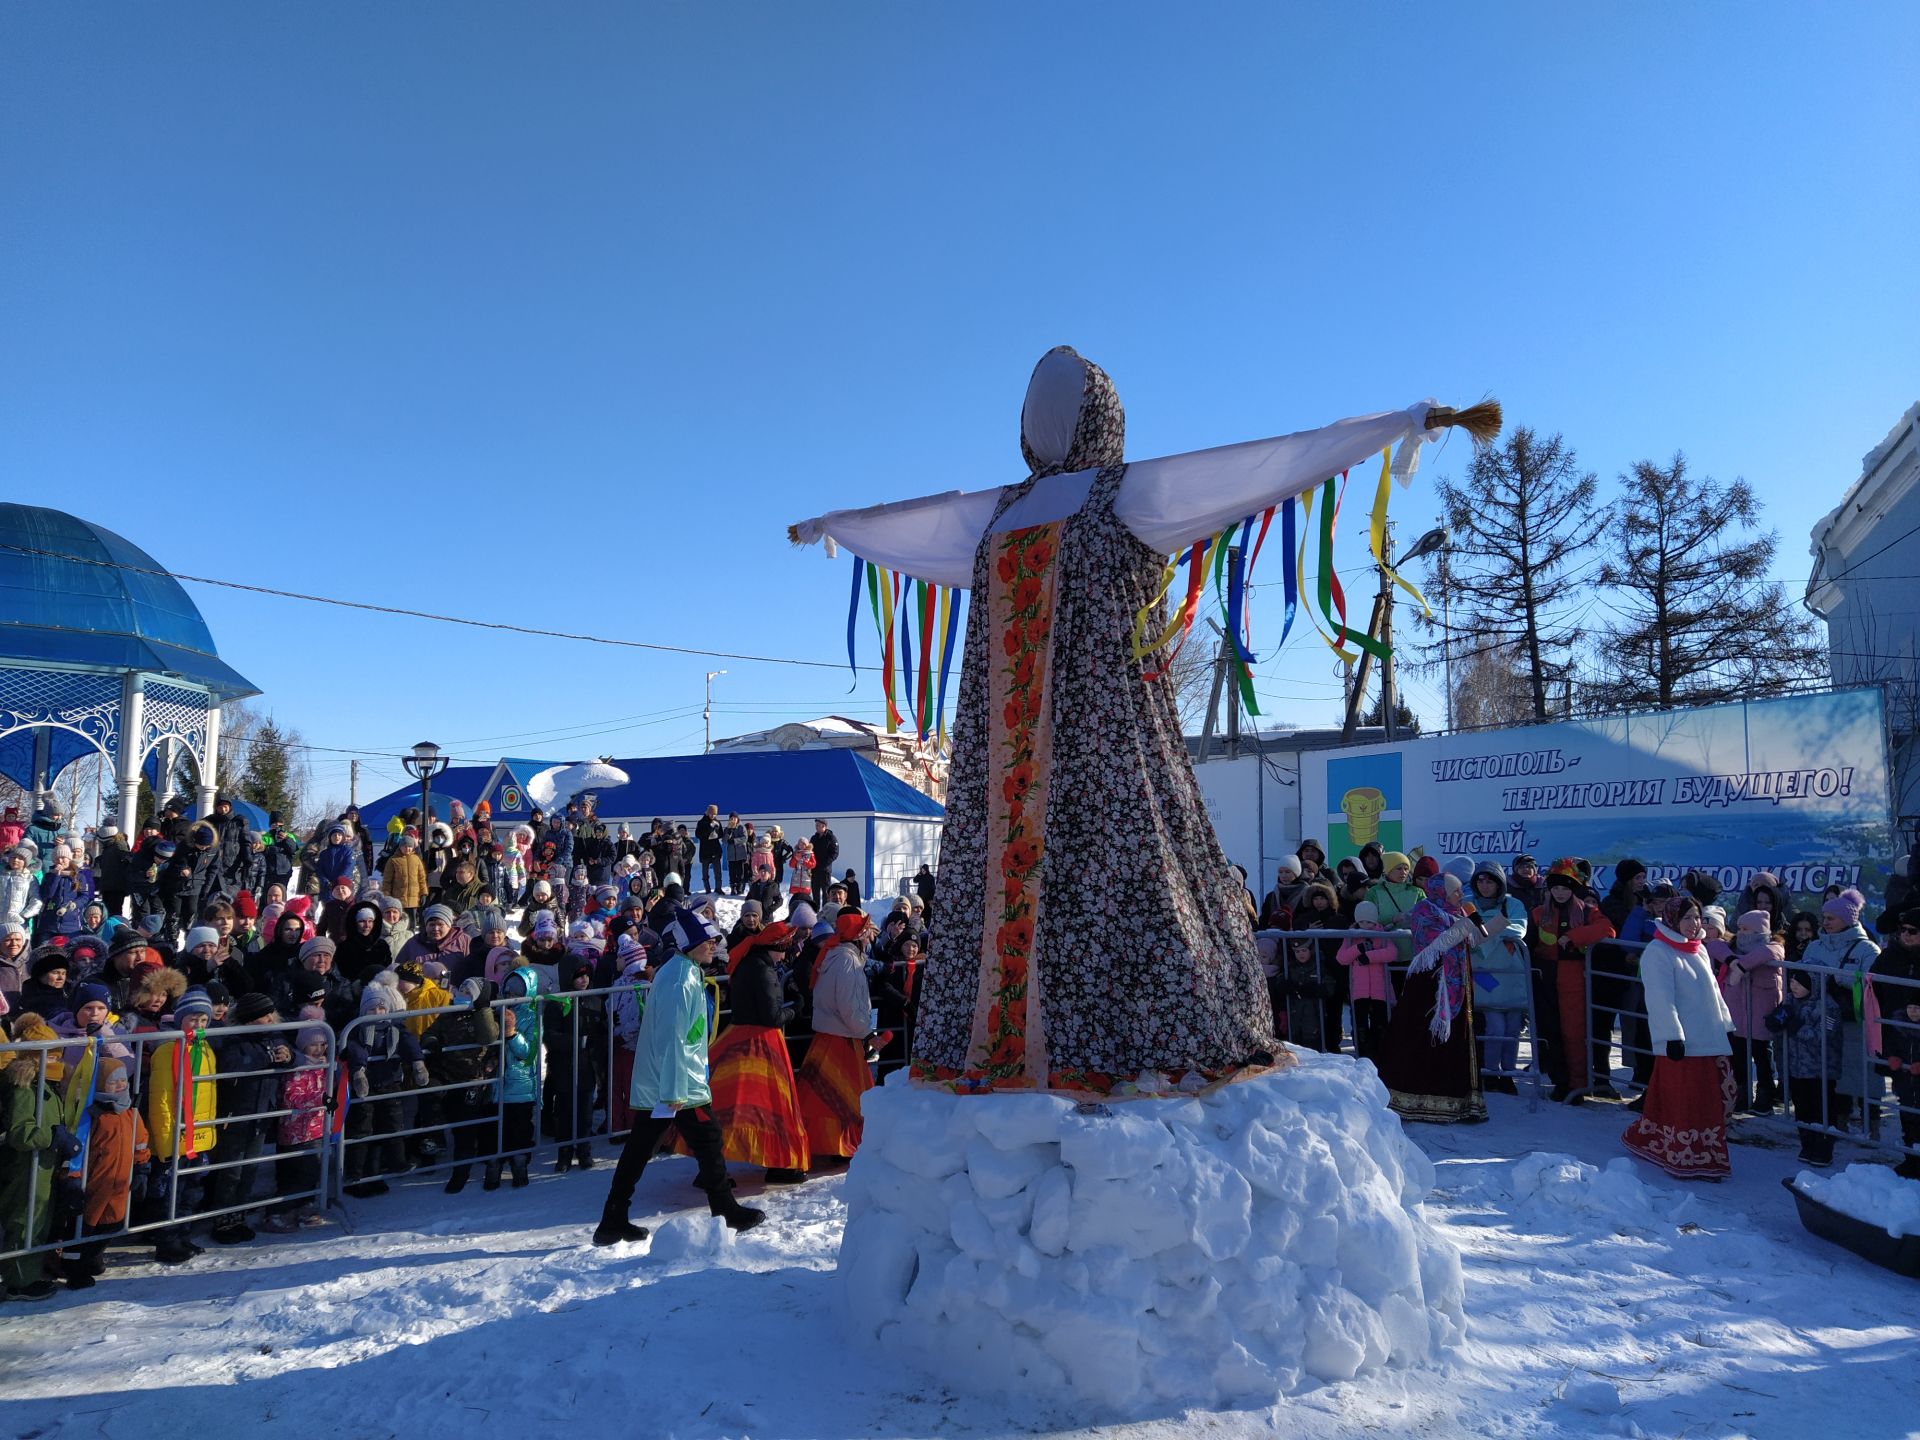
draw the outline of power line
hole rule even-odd
[[[682,655],[835,670],[842,668],[842,663],[707,649],[543,629],[504,622],[487,621],[292,591],[78,555],[0,542],[0,549],[22,554],[54,559],[319,604],[491,630]],[[882,666],[856,666],[860,670],[883,671]]]

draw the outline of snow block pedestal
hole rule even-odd
[[[1046,1094],[962,1096],[909,1084],[903,1070],[863,1097],[864,1139],[845,1180],[847,1219],[836,1271],[836,1311],[849,1331],[959,1389],[1013,1394],[1121,1417],[1143,1406],[1246,1404],[1379,1369],[1432,1362],[1464,1335],[1459,1254],[1428,1228],[1419,1207],[1433,1180],[1432,1164],[1406,1137],[1371,1066],[1343,1057],[1296,1052],[1298,1065],[1192,1095],[1088,1104]]]

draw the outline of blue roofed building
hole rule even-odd
[[[657,819],[691,828],[710,803],[753,823],[759,835],[778,824],[789,841],[813,835],[815,819],[825,819],[841,845],[836,874],[853,868],[864,895],[897,895],[923,863],[936,867],[944,809],[935,800],[850,749],[807,749],[788,751],[717,751],[706,755],[615,759],[609,762],[630,777],[627,784],[595,793],[597,811],[610,828],[624,823],[637,839]],[[470,812],[485,800],[498,831],[530,818],[526,790],[536,774],[569,762],[504,759],[494,765],[451,766],[431,783],[434,810],[444,820],[449,799],[459,798]],[[397,811],[420,802],[417,785],[360,806],[363,821],[378,834]]]

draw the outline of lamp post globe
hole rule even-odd
[[[450,758],[441,755],[438,745],[428,741],[422,741],[413,746],[410,753],[401,757],[403,765],[407,772],[419,780],[421,785],[421,803],[422,851],[431,841],[432,813],[430,799],[432,778],[447,767]]]

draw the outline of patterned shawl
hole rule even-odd
[[[1453,1020],[1465,1007],[1470,944],[1481,936],[1470,923],[1455,880],[1450,892],[1447,875],[1434,875],[1425,882],[1426,898],[1414,906],[1408,917],[1418,949],[1408,972],[1416,975],[1438,966],[1440,971],[1429,1029],[1435,1040],[1443,1044],[1450,1038]]]

